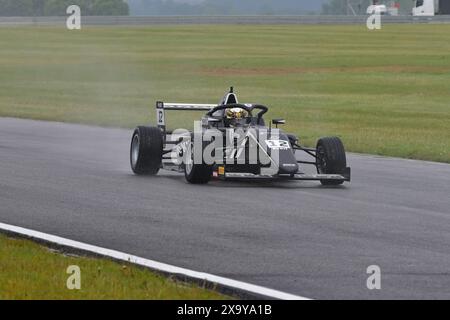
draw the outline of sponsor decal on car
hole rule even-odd
[[[291,148],[289,142],[284,140],[266,140],[266,144],[268,147],[269,148],[273,150],[288,150]]]

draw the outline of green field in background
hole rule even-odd
[[[149,271],[126,263],[122,264],[103,259],[97,259],[63,255],[29,241],[10,238],[0,234],[0,300],[35,299],[43,300],[92,299],[104,299],[173,300],[197,299],[202,300],[209,299],[220,300],[229,298],[218,293],[193,285],[172,280]],[[71,274],[67,274],[67,268],[73,265],[79,266],[81,275],[81,290],[68,290],[66,283]]]
[[[285,130],[298,134],[304,144],[313,145],[320,136],[339,135],[349,151],[450,162],[450,25],[418,25],[384,25],[381,31],[368,31],[364,25],[338,26],[165,26],[86,28],[80,31],[67,31],[63,27],[19,28],[0,28],[0,116],[6,116],[74,122],[108,126],[130,127],[155,122],[154,101],[159,100],[179,102],[216,103],[230,85],[234,85],[242,102],[262,103],[271,107],[269,118],[285,117],[288,121]],[[172,118],[177,126],[190,127],[192,117],[178,114]]]

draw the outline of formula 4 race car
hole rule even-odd
[[[223,180],[244,180],[257,179],[280,180],[318,180],[324,185],[339,185],[350,180],[350,169],[347,165],[346,156],[343,144],[338,137],[326,137],[319,140],[315,149],[301,146],[298,138],[277,128],[286,122],[282,119],[274,119],[267,128],[263,117],[268,111],[268,107],[258,104],[240,104],[232,87],[219,104],[187,104],[156,102],[157,127],[140,126],[133,132],[130,154],[131,168],[136,175],[155,175],[162,169],[184,173],[186,180],[191,184],[207,184],[213,177]],[[182,111],[206,111],[201,120],[196,122],[193,130],[180,129],[169,131],[166,126],[166,114],[167,110]],[[318,173],[306,174],[301,171],[300,165],[311,165],[316,167]],[[312,158],[310,161],[299,160],[296,156],[296,151],[301,151]]]

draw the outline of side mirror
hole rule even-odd
[[[276,127],[277,129],[278,127],[278,125],[282,125],[286,124],[286,120],[284,119],[273,119],[272,121],[272,125],[273,123]]]

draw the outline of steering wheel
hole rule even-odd
[[[268,108],[266,106],[260,105],[254,105],[234,104],[225,104],[227,105],[222,105],[215,107],[208,112],[206,116],[211,116],[218,111],[223,110],[234,108],[241,108],[245,110],[250,114],[251,114],[254,109],[258,109],[262,110],[258,113],[257,118],[261,119],[264,114],[268,112]]]

